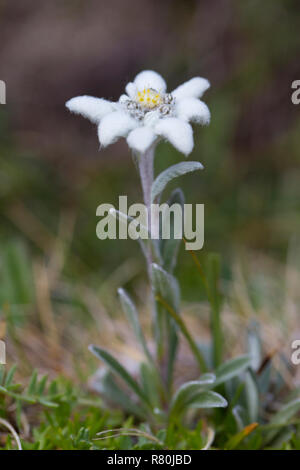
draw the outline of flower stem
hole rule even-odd
[[[144,153],[140,154],[139,163],[139,169],[140,175],[143,194],[144,203],[147,209],[148,215],[148,229],[150,232],[151,222],[151,190],[154,177],[154,159],[155,145],[153,145]],[[151,271],[152,255],[151,250],[149,245],[146,255],[148,274],[151,283]]]
[[[148,231],[150,236],[152,235],[151,230],[151,223],[154,223],[151,219],[151,191],[154,178],[154,162],[155,144],[144,153],[140,154],[139,159],[139,169],[143,195],[144,203],[147,209],[148,217]],[[152,269],[153,255],[151,249],[151,243],[149,243],[145,252],[145,254],[147,265],[147,270],[150,284],[152,288],[151,291],[151,300],[153,324],[153,331],[155,331],[156,343],[156,356],[162,381],[164,383],[162,370],[163,370],[164,351],[163,342],[163,334],[158,325],[158,315],[156,302],[152,285]]]

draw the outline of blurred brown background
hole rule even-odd
[[[129,257],[142,261],[134,242],[100,242],[95,235],[96,220],[95,209],[102,202],[117,203],[118,194],[128,194],[131,203],[140,198],[138,180],[126,144],[121,142],[100,152],[95,129],[88,121],[69,114],[64,106],[65,100],[83,93],[117,100],[126,85],[141,69],[155,69],[166,78],[170,89],[196,75],[207,77],[211,82],[211,88],[204,98],[212,111],[212,123],[208,128],[195,130],[196,146],[191,158],[204,162],[206,172],[181,179],[188,202],[203,202],[206,206],[206,235],[205,250],[221,251],[226,263],[239,247],[258,250],[284,260],[290,240],[299,230],[299,153],[300,129],[299,108],[291,103],[291,82],[300,78],[300,5],[298,0],[242,0],[113,0],[107,1],[85,0],[52,0],[47,2],[2,0],[0,4],[0,78],[7,83],[7,105],[0,108],[0,155],[1,239],[3,244],[14,239],[21,240],[30,252],[41,249],[36,242],[41,230],[57,233],[61,213],[71,211],[74,216],[74,231],[70,259],[65,268],[71,277],[90,276],[98,282]],[[167,144],[160,144],[156,164],[158,171],[183,158]],[[194,274],[183,250],[180,273],[187,296],[194,296]],[[81,259],[85,268],[73,261],[77,257]],[[47,238],[45,234],[44,248],[47,254]]]
[[[299,55],[300,51],[299,29],[300,7],[297,1],[267,1],[247,0],[241,2],[230,0],[165,0],[95,1],[66,0],[43,2],[28,0],[23,2],[1,1],[0,31],[1,49],[0,55],[1,78],[6,81],[14,135],[20,145],[46,153],[54,158],[63,153],[94,156],[96,139],[88,124],[69,119],[63,107],[64,100],[82,93],[117,99],[126,83],[141,69],[154,68],[165,76],[171,88],[189,77],[200,74],[210,78],[213,94],[221,89],[226,96],[229,88],[236,96],[234,111],[239,115],[233,143],[237,152],[256,151],[280,138],[295,121],[297,114],[289,99],[291,82],[300,75]]]

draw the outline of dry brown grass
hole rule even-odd
[[[19,363],[19,375],[28,376],[32,368],[37,368],[40,372],[47,373],[52,377],[59,373],[76,380],[88,377],[96,365],[87,348],[92,342],[113,351],[129,370],[135,372],[138,363],[143,357],[134,336],[123,315],[116,294],[117,287],[125,284],[144,269],[136,260],[130,260],[119,267],[96,291],[81,281],[71,285],[63,274],[63,268],[72,237],[75,219],[73,212],[62,215],[57,236],[49,234],[43,226],[30,214],[31,223],[28,225],[27,211],[14,209],[11,213],[14,221],[20,228],[26,228],[26,235],[38,245],[47,257],[47,263],[43,255],[33,260],[33,269],[36,298],[35,304],[26,308],[28,318],[24,327],[15,330],[13,338],[7,338],[9,361]],[[300,296],[298,287],[300,283],[300,273],[297,267],[298,254],[295,244],[291,244],[287,263],[284,265],[259,253],[249,253],[241,255],[243,262],[237,261],[233,267],[233,278],[222,285],[226,298],[222,313],[225,353],[228,358],[246,352],[246,337],[249,326],[254,319],[259,325],[265,357],[272,356],[274,364],[281,372],[291,388],[300,378],[300,369],[295,367],[288,369],[280,358],[283,354],[289,362],[292,340],[300,337],[299,306]],[[198,341],[208,342],[210,337],[209,324],[209,304],[203,303],[183,303],[181,312],[189,329]],[[176,374],[178,383],[195,377],[199,373],[185,340],[180,345],[178,364]],[[136,291],[142,325],[150,342],[149,349],[155,349],[151,342],[151,316],[146,298],[147,286],[141,283]],[[54,291],[73,293],[80,297],[88,312],[85,318],[79,317],[73,305],[56,304],[51,296]],[[252,296],[259,297],[258,306],[254,307]],[[45,238],[51,239],[51,243],[45,243]],[[3,336],[4,323],[0,332]]]

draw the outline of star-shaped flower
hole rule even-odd
[[[125,137],[130,148],[134,151],[141,153],[145,152],[148,148],[161,138],[165,138],[183,154],[188,155],[194,147],[192,126],[188,122],[195,122],[206,126],[210,120],[210,113],[206,104],[199,99],[210,86],[208,80],[200,77],[195,77],[181,85],[172,92],[168,94],[165,80],[156,72],[148,70],[140,73],[136,76],[133,82],[128,83],[125,89],[126,93],[121,96],[118,102],[112,102],[104,99],[87,96],[80,96],[73,98],[66,103],[67,108],[74,113],[80,114],[98,125],[98,135],[100,143],[104,147],[113,143],[121,137]]]

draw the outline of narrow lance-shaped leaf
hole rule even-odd
[[[256,322],[252,322],[249,328],[249,330],[247,336],[248,348],[249,354],[251,357],[251,367],[254,371],[258,370],[262,362],[262,349],[261,338],[260,338],[258,326]]]
[[[159,393],[161,385],[159,382],[159,378],[157,372],[153,367],[153,366],[147,363],[141,363],[140,370],[141,381],[144,392],[148,396],[153,408],[160,408],[161,404],[160,403],[160,398]]]
[[[227,406],[227,402],[225,398],[219,394],[213,391],[205,389],[205,386],[209,386],[213,381],[214,377],[209,378],[209,374],[204,374],[208,377],[204,380],[189,382],[181,386],[174,398],[170,411],[169,417],[170,425],[175,419],[175,421],[189,408],[214,408],[225,407]]]
[[[152,281],[155,294],[160,295],[174,310],[178,311],[179,307],[180,296],[179,287],[177,281],[174,277],[159,266],[153,262],[152,267]]]
[[[124,381],[135,393],[145,404],[149,405],[149,401],[143,392],[139,385],[131,376],[123,366],[107,351],[99,347],[94,345],[90,345],[89,348],[92,353],[101,360],[115,373],[124,380]]]
[[[215,380],[215,375],[210,373],[206,373],[201,376],[199,380],[195,381],[191,381],[187,382],[180,387],[175,394],[171,403],[172,412],[179,412],[191,399],[194,395],[200,391],[207,385],[213,384]]]
[[[31,377],[28,387],[28,391],[27,389],[28,394],[34,394],[36,389],[37,381],[37,372],[38,371],[34,370]]]
[[[228,450],[232,450],[236,448],[243,440],[257,428],[258,424],[258,423],[255,422],[250,424],[244,428],[238,433],[231,437],[227,442],[224,447]]]
[[[164,223],[171,223],[170,230],[170,239],[160,239],[160,247],[161,253],[163,260],[163,266],[165,270],[171,273],[176,265],[177,257],[180,245],[182,239],[174,238],[175,233],[175,221],[168,218],[167,217],[167,221],[164,217],[162,220],[162,231],[164,228]],[[184,218],[184,195],[181,189],[177,188],[177,189],[173,191],[167,203],[170,208],[174,204],[180,204],[182,211],[182,215]]]
[[[152,286],[156,297],[158,296],[165,300],[166,303],[171,306],[173,310],[177,312],[179,311],[180,297],[180,292],[178,283],[176,279],[155,263],[151,265],[152,279]],[[163,330],[167,325],[167,330],[169,331],[168,344],[168,368],[169,384],[176,354],[178,341],[177,336],[177,326],[169,315],[167,311],[161,303],[157,302],[156,305],[158,319],[156,328],[159,329],[157,337],[163,340]]]
[[[213,356],[214,366],[217,367],[221,364],[222,360],[223,338],[222,334],[221,315],[221,296],[219,290],[220,264],[220,260],[219,256],[213,253],[210,253],[207,259],[207,279],[208,295],[211,306],[211,327],[213,339]]]
[[[251,370],[248,370],[245,375],[245,391],[249,421],[251,422],[255,422],[258,420],[259,408],[259,394],[257,385],[255,379],[254,375]]]
[[[153,361],[152,357],[148,349],[146,342],[139,320],[138,313],[134,304],[124,289],[120,288],[119,287],[118,292],[123,310],[128,320],[132,327],[136,337],[141,345],[146,356],[150,362],[154,362]]]
[[[223,364],[217,368],[215,372],[217,377],[214,386],[219,385],[237,376],[243,372],[251,363],[251,357],[247,355],[243,355],[228,361]]]
[[[245,412],[244,408],[240,405],[236,405],[232,410],[232,414],[236,424],[238,430],[240,433],[245,426],[244,418]]]
[[[1,263],[2,267],[1,278],[1,293],[5,293],[5,301],[9,300],[10,304],[25,304],[33,302],[34,294],[32,267],[24,245],[16,241],[8,242],[5,247],[2,247],[2,256]]]
[[[173,319],[187,340],[192,351],[199,365],[201,371],[207,371],[206,362],[202,353],[196,343],[192,337],[180,315],[163,299],[158,295],[157,298],[157,304],[161,304],[166,310]]]
[[[134,403],[132,399],[127,395],[125,391],[121,389],[114,379],[113,375],[110,371],[106,370],[101,373],[101,376],[96,378],[94,385],[95,390],[99,393],[104,395],[107,399],[113,402],[124,409],[128,412],[137,416],[142,419],[145,419],[146,415],[144,411],[138,404]]]
[[[191,400],[188,404],[189,407],[196,408],[221,408],[229,406],[227,401],[223,396],[218,393],[211,391],[203,391],[194,395]]]
[[[167,381],[168,388],[170,389],[172,384],[173,371],[177,350],[178,343],[177,330],[177,326],[172,317],[168,316],[168,311],[158,302],[156,302],[156,313],[157,317],[155,322],[157,343],[158,350],[157,348],[158,357],[161,359],[164,353],[163,350],[163,345],[165,344],[164,335],[164,330],[168,330],[168,336]],[[152,284],[155,296],[159,296],[165,300],[167,304],[171,306],[176,313],[179,309],[180,298],[179,287],[177,281],[174,277],[155,263],[151,265],[152,280]]]
[[[284,424],[288,425],[289,420],[300,411],[300,397],[284,405],[275,415],[270,422],[270,426],[274,426],[274,429],[270,429],[266,435],[265,443],[268,443],[275,438],[280,431],[280,425],[284,425]]]
[[[46,373],[41,379],[38,385],[38,389],[37,391],[39,395],[42,395],[44,392],[48,378],[48,376]]]
[[[281,424],[286,422],[292,418],[296,413],[300,411],[300,398],[298,398],[288,403],[282,407],[272,419],[270,423],[271,424]]]
[[[177,330],[177,325],[175,324],[173,319],[168,316],[166,320],[167,322],[167,331],[169,332],[168,345],[167,371],[166,383],[168,392],[171,392],[172,388],[173,380],[174,369],[176,360],[177,353],[179,341]]]
[[[5,379],[4,385],[5,387],[9,387],[11,384],[13,380],[16,370],[17,366],[15,365],[17,364],[13,365],[7,373]]]
[[[168,168],[158,175],[158,176],[153,183],[151,191],[151,201],[154,202],[155,198],[163,191],[168,183],[175,178],[184,174],[198,170],[202,170],[204,167],[200,162],[190,161],[188,162],[182,162],[172,166]]]

